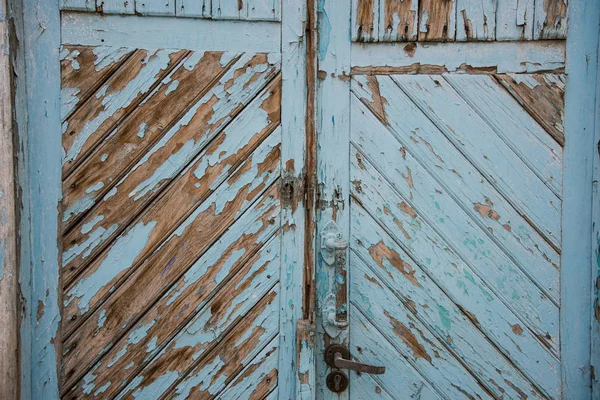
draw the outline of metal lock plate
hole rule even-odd
[[[329,389],[330,390],[335,393],[340,393],[346,390],[349,384],[349,379],[347,375],[343,372],[338,370],[334,370],[328,374],[326,380],[326,384]]]

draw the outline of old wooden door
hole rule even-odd
[[[320,316],[318,337],[323,352],[332,342],[346,345],[354,361],[387,368],[383,375],[341,369],[349,375],[350,387],[338,395],[344,399],[416,399],[561,398],[560,314],[561,214],[563,149],[564,42],[566,25],[566,4],[562,1],[478,1],[356,0],[351,2],[325,1],[319,6],[318,123],[318,245],[320,253],[317,282]],[[338,398],[329,388],[343,385],[345,380],[318,355],[318,397]]]
[[[305,10],[304,2],[286,2],[282,10],[280,1],[86,1],[64,0],[61,18],[61,119],[63,133],[61,244],[62,260],[61,397],[66,398],[295,398],[295,328],[302,312],[303,202],[280,196],[298,187],[303,168],[306,87],[303,42]]]
[[[588,390],[590,343],[573,348],[584,329],[573,316],[592,296],[577,300],[578,283],[589,284],[578,268],[578,241],[588,233],[573,226],[592,220],[576,210],[580,198],[593,210],[576,167],[590,168],[585,151],[593,140],[565,127],[565,112],[573,119],[593,119],[589,98],[565,103],[567,0],[22,0],[23,31],[26,93],[21,93],[27,106],[21,143],[24,228],[21,277],[25,302],[23,361],[23,398],[356,399],[558,399]],[[583,43],[572,52],[579,73],[578,92],[584,92],[590,51]],[[567,389],[566,378],[579,384]],[[587,14],[576,6],[580,20]],[[569,202],[569,219],[562,217]]]

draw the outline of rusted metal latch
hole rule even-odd
[[[328,346],[325,352],[325,361],[330,367],[335,368],[354,370],[361,373],[374,374],[385,374],[386,366],[376,366],[362,363],[350,360],[350,354],[348,350],[345,346],[337,344],[333,344]]]
[[[384,366],[376,366],[357,362],[350,360],[350,354],[348,350],[345,346],[338,344],[330,344],[325,351],[325,361],[327,365],[334,369],[328,375],[326,379],[326,386],[333,392],[340,393],[346,390],[349,384],[349,379],[346,373],[337,369],[348,369],[356,371],[360,373],[377,374],[384,374],[386,369]]]
[[[334,222],[330,220],[321,232],[321,256],[324,263],[334,268],[333,280],[329,292],[324,299],[322,307],[323,325],[325,332],[332,338],[338,337],[343,330],[347,329],[348,324],[347,317],[347,282],[346,284],[347,269],[346,265],[347,261],[346,252],[349,244],[343,237],[338,225]]]

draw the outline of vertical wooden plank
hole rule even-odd
[[[135,9],[136,13],[143,15],[166,16],[175,16],[175,0],[135,0]]]
[[[417,38],[417,33],[418,23],[417,19],[418,11],[418,0],[381,0],[379,18],[379,41],[393,42],[400,41],[415,41]]]
[[[98,0],[98,10],[106,14],[135,14],[135,0]]]
[[[454,41],[456,28],[456,0],[421,0],[419,6],[419,28],[418,41]]]
[[[352,41],[365,42],[371,42],[378,41],[379,27],[379,0],[352,0]]]
[[[211,0],[177,0],[176,15],[182,17],[193,17],[210,18],[211,14]]]
[[[600,26],[600,3],[596,0],[584,0],[571,3],[569,8],[570,30],[567,40],[567,86],[565,96],[565,140],[563,216],[561,284],[562,297],[561,312],[561,331],[562,343],[561,350],[563,389],[563,399],[591,399],[591,382],[590,353],[591,349],[590,320],[592,313],[591,301],[592,239],[593,226],[592,213],[592,187],[594,154],[597,150],[593,132],[598,129],[595,122],[598,69],[598,53]]]
[[[96,0],[60,0],[60,10],[86,11],[96,11]]]
[[[349,240],[349,191],[350,179],[349,166],[350,98],[351,0],[318,0],[318,27],[319,31],[318,50],[318,70],[317,103],[319,107],[317,113],[317,147],[319,151],[317,159],[317,244],[321,231],[329,221],[335,221],[341,230],[343,239]],[[321,352],[329,341],[348,344],[348,332],[343,332],[336,338],[330,338],[325,334],[323,326],[322,303],[329,292],[334,290],[335,282],[333,268],[325,264],[319,257],[316,268],[317,290],[317,351]],[[348,391],[337,395],[325,388],[325,378],[328,371],[321,357],[318,357],[317,370],[317,397],[327,399],[347,399],[349,395]],[[319,253],[319,247],[315,250]]]
[[[300,400],[311,400],[315,398],[314,387],[315,389],[315,371],[314,367],[315,359],[315,326],[307,319],[298,320],[297,337],[296,336],[297,348],[298,381],[296,385],[296,394],[295,399]]]
[[[534,18],[535,22],[534,33],[534,40],[545,39],[565,39],[567,35],[567,0],[535,0],[535,7]]]
[[[531,40],[533,37],[534,15],[534,0],[503,0],[496,3],[496,40],[500,41],[517,40]]]
[[[496,22],[496,0],[457,0],[456,25],[456,41],[490,41],[495,40]]]
[[[275,21],[280,19],[280,0],[248,0],[248,5],[247,20],[271,20]]]
[[[600,88],[597,84],[596,91],[596,114],[594,136],[594,156],[592,205],[592,225],[593,229],[592,236],[592,269],[591,280],[592,300],[591,305],[592,309],[591,313],[591,365],[594,372],[592,375],[592,398],[598,398],[600,395],[600,377],[597,371],[600,371]],[[600,65],[597,68],[597,82],[600,82]],[[600,44],[599,42],[598,53],[600,55]],[[600,57],[599,55],[598,60],[600,63]]]
[[[0,372],[0,398],[8,400],[17,400],[19,393],[18,345],[19,341],[18,323],[19,319],[17,248],[17,223],[15,211],[15,179],[13,137],[13,85],[11,64],[12,50],[9,40],[8,11],[6,1],[2,0],[0,4],[0,48],[5,49],[0,54]]]
[[[248,0],[212,0],[212,17],[216,19],[246,19],[248,12]]]
[[[305,28],[307,13],[306,1],[302,0],[285,1],[282,11],[282,97],[281,102],[282,150],[281,159],[283,203],[281,214],[282,233],[281,244],[281,279],[279,353],[279,399],[294,398],[297,389],[302,386],[298,374],[296,333],[297,325],[303,314],[302,297],[303,299],[305,213],[304,192],[306,127],[305,122],[307,117],[306,102],[307,97],[306,72],[306,51]]]
[[[61,151],[60,90],[60,23],[59,0],[23,0],[23,44],[25,57],[26,85],[25,89],[27,128],[20,126],[21,143],[28,142],[22,162],[27,165],[21,169],[28,173],[18,179],[24,200],[22,214],[27,214],[26,222],[22,224],[20,266],[21,284],[26,308],[22,317],[22,330],[30,330],[25,336],[29,360],[22,361],[21,367],[25,369],[25,379],[31,387],[25,389],[32,399],[58,399],[58,356],[60,313],[59,280],[60,273],[58,239],[59,203],[61,196]],[[24,277],[30,280],[25,284]]]

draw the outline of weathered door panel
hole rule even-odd
[[[61,396],[65,398],[294,398],[296,375],[295,354],[297,322],[302,313],[304,210],[301,190],[288,200],[279,195],[289,182],[299,182],[303,173],[306,87],[289,78],[304,78],[302,37],[303,7],[289,3],[287,30],[279,30],[288,39],[282,51],[279,38],[272,38],[273,26],[281,27],[280,2],[253,2],[238,10],[238,2],[205,2],[201,8],[173,2],[137,1],[133,17],[62,13],[64,28],[70,38],[61,50],[63,143],[62,258],[62,329]],[[178,49],[128,47],[126,36],[101,46],[86,45],[97,32],[116,32],[103,28],[126,18],[134,37],[138,28],[152,35],[153,26],[177,26],[180,15],[214,19],[271,20],[270,26],[258,21],[232,25],[230,21],[212,21],[202,29],[237,26],[241,34],[268,26],[264,52],[244,51],[239,44],[197,43],[194,30],[177,38]],[[96,2],[97,9],[69,2],[62,9],[131,14],[110,2]],[[234,5],[239,15],[228,14]],[[146,15],[165,16],[161,20]]]
[[[350,387],[336,395],[325,383],[332,369],[319,359],[317,394],[319,398],[561,398],[560,278],[563,175],[564,42],[524,42],[531,39],[564,38],[564,10],[530,5],[539,15],[535,29],[533,20],[511,2],[405,2],[360,0],[345,4],[326,2],[320,9],[320,33],[326,43],[320,42],[319,130],[319,232],[326,232],[332,220],[341,228],[341,241],[348,239],[347,271],[341,273],[322,257],[317,268],[321,352],[331,343],[347,344],[352,357],[359,362],[387,367],[383,376],[349,371]],[[334,330],[327,309],[331,296],[348,300],[337,303],[338,316],[347,312],[348,326]],[[435,44],[409,43],[394,45],[386,42],[456,42]],[[544,25],[550,11],[553,27]],[[522,42],[485,43],[510,39]]]

